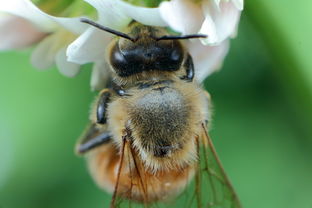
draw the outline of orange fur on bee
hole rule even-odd
[[[130,147],[130,143],[127,143],[124,153],[124,158],[118,183],[117,195],[126,198],[136,201],[147,203],[157,201],[164,201],[169,200],[179,194],[189,182],[193,176],[195,171],[195,164],[186,166],[179,169],[163,170],[162,171],[152,172],[145,168],[141,161],[139,159],[136,152],[131,152]],[[91,173],[98,185],[108,191],[113,192],[116,185],[121,156],[117,151],[113,144],[107,144],[89,153],[89,162]]]

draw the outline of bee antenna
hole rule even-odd
[[[201,38],[206,38],[209,36],[202,34],[190,34],[192,35],[176,36],[168,36],[166,35],[156,39],[157,41],[162,40],[173,40],[186,39]]]
[[[99,24],[89,19],[85,18],[81,18],[80,21],[87,24],[91,25],[101,30],[103,30],[110,33],[129,40],[133,42],[135,42],[135,39],[126,34],[115,30]]]

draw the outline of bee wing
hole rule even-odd
[[[229,179],[226,174],[222,165],[219,159],[213,144],[209,136],[204,124],[202,124],[203,130],[203,141],[204,145],[200,148],[198,144],[199,160],[199,167],[195,177],[195,187],[197,206],[200,207],[223,208],[240,208],[242,207],[239,200],[237,195]]]
[[[218,157],[216,151],[210,138],[208,134],[204,124],[202,124],[203,130],[201,137],[200,136],[201,141],[197,137],[196,139],[197,143],[198,161],[195,177],[186,188],[180,196],[170,203],[159,207],[172,207],[195,208],[242,208],[241,204],[235,191],[229,179],[226,174]]]

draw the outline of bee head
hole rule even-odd
[[[110,52],[109,56],[109,60],[113,68],[117,75],[121,77],[125,77],[129,76],[146,71],[175,71],[179,69],[182,63],[185,53],[183,47],[179,41],[175,40],[158,40],[157,35],[161,33],[161,30],[158,28],[151,27],[135,24],[131,28],[130,26],[131,32],[128,34],[135,38],[132,40],[124,39],[120,39],[115,43]]]
[[[127,33],[123,33],[98,24],[87,19],[82,19],[81,21],[92,25],[98,28],[114,34],[120,37],[112,45],[108,55],[108,60],[114,72],[120,77],[126,77],[147,71],[164,71],[171,72],[179,70],[182,63],[187,58],[186,51],[183,47],[179,39],[202,38],[207,36],[198,34],[181,36],[169,36],[164,28],[147,26],[135,22],[129,25]]]

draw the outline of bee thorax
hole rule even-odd
[[[183,136],[187,130],[189,111],[184,98],[180,92],[170,87],[166,87],[159,90],[152,90],[138,99],[136,101],[131,108],[130,116],[133,135],[143,149],[157,157],[164,157],[168,156],[173,152],[183,147]]]

